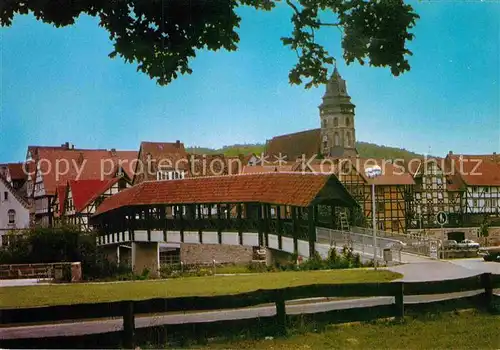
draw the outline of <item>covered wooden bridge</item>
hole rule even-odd
[[[110,197],[101,204],[90,222],[101,232],[97,243],[111,247],[132,243],[132,265],[137,272],[146,267],[156,270],[159,263],[158,242],[174,243],[233,244],[267,247],[310,256],[315,250],[316,226],[335,227],[337,208],[353,207],[358,205],[335,175],[295,173],[270,173],[179,179],[179,180],[145,182]]]

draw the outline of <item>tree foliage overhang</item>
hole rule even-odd
[[[242,19],[235,13],[238,6],[250,6],[261,11],[271,11],[281,0],[59,0],[1,0],[0,5],[0,26],[10,26],[15,15],[33,13],[37,19],[58,27],[72,25],[81,13],[100,18],[99,24],[109,32],[114,48],[109,57],[121,56],[127,63],[137,62],[137,69],[164,86],[181,74],[192,73],[188,60],[195,58],[197,49],[236,51],[240,39],[236,31]],[[306,89],[327,82],[328,68],[336,59],[320,44],[315,41],[315,32],[326,27],[335,27],[342,31],[343,57],[348,64],[356,61],[378,67],[389,67],[395,77],[411,69],[407,57],[413,53],[405,45],[415,37],[410,31],[419,17],[404,0],[283,0],[291,8],[293,29],[289,37],[281,38],[282,42],[297,53],[297,63],[289,72],[290,83],[299,85],[305,83]],[[326,23],[321,20],[326,15],[335,18],[334,22]]]

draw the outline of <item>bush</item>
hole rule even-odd
[[[81,262],[82,272],[83,279],[89,280],[104,279],[121,275],[126,275],[131,273],[131,268],[124,265],[119,265],[108,260],[96,243],[96,234],[92,232],[82,232],[77,227],[71,226],[62,226],[55,228],[34,228],[29,230],[22,236],[17,237],[6,247],[0,248],[0,264],[18,264],[41,263],[68,262]]]
[[[359,254],[354,254],[352,248],[348,248],[347,246],[344,246],[340,255],[335,247],[331,248],[326,259],[323,259],[317,252],[314,256],[298,266],[300,270],[317,270],[334,269],[357,268],[365,266],[362,262]]]
[[[212,265],[200,264],[182,264],[165,264],[160,267],[160,274],[162,278],[193,277],[210,276],[214,274],[214,270]]]

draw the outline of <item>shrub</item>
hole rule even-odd
[[[17,237],[6,247],[0,248],[0,264],[18,264],[41,263],[66,262],[81,262],[83,279],[90,280],[103,279],[125,274],[131,274],[131,268],[127,266],[118,264],[108,261],[103,253],[96,243],[96,234],[92,232],[82,232],[77,227],[71,226],[63,226],[55,228],[34,228],[29,230],[22,236]]]

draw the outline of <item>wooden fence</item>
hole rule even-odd
[[[286,314],[285,301],[321,297],[395,297],[393,316],[399,318],[404,318],[404,296],[442,294],[471,291],[485,290],[481,299],[484,307],[491,308],[493,304],[493,289],[500,288],[500,275],[493,275],[487,272],[481,275],[461,279],[426,282],[396,282],[374,283],[332,284],[318,284],[292,287],[270,290],[259,290],[234,295],[214,296],[198,296],[167,298],[160,298],[144,300],[132,300],[104,303],[82,304],[25,308],[0,309],[0,325],[14,326],[21,323],[55,322],[66,320],[78,320],[117,317],[123,317],[123,330],[122,337],[123,345],[127,348],[133,348],[135,341],[135,315],[140,314],[144,315],[157,313],[235,309],[266,304],[276,304],[276,320],[279,332],[286,334]]]

